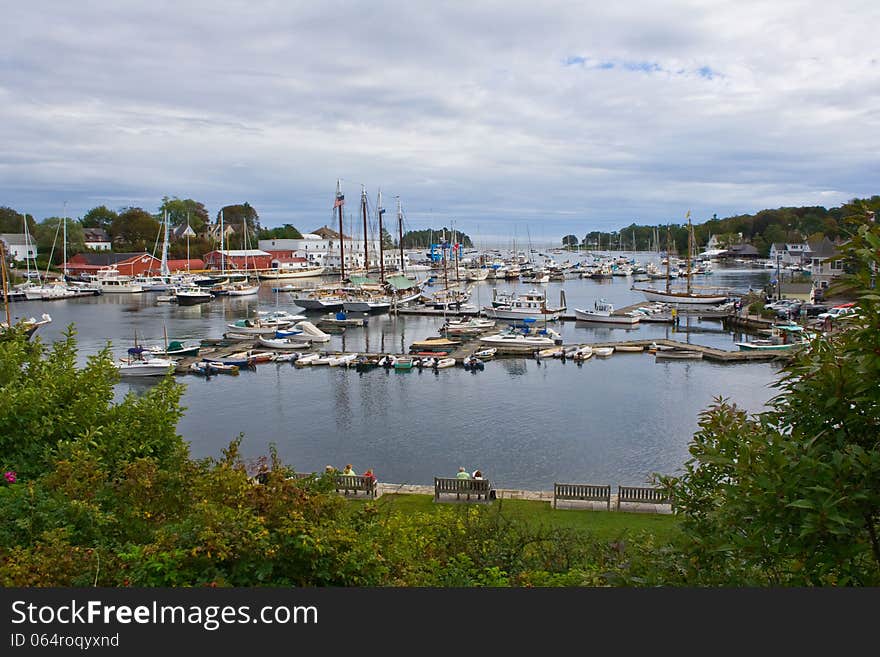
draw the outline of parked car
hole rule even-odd
[[[776,314],[779,319],[786,319],[790,317],[796,317],[804,304],[801,302],[794,302],[796,303],[789,304],[778,309],[777,308]]]
[[[827,318],[834,320],[839,320],[854,317],[858,315],[858,308],[851,306],[839,306],[832,308],[828,311],[817,315],[817,319],[823,321]]]
[[[830,306],[823,304],[812,304],[806,303],[801,306],[801,315],[807,317],[816,317],[820,314],[830,310]]]

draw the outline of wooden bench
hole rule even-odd
[[[617,510],[619,511],[621,503],[660,504],[667,504],[672,505],[673,501],[666,491],[662,489],[641,487],[618,486]]]
[[[481,479],[467,479],[434,477],[434,501],[437,502],[442,494],[456,495],[456,499],[460,499],[461,495],[466,495],[466,499],[470,500],[472,495],[479,500],[488,501],[491,490],[491,484],[489,480]]]
[[[611,508],[611,485],[597,485],[562,483],[554,483],[553,500],[553,508],[557,508],[557,500],[567,500],[594,501],[605,502],[609,512]]]
[[[347,496],[351,491],[355,494],[362,492],[369,496],[376,497],[377,493],[376,479],[360,475],[345,475],[339,474],[335,476],[335,487],[337,493],[341,491]]]

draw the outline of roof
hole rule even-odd
[[[83,228],[84,237],[84,241],[89,242],[109,242],[110,240],[109,236],[105,230],[101,228]]]
[[[832,241],[827,236],[819,240],[815,240],[809,244],[811,252],[811,257],[816,258],[830,258],[839,255],[839,252]]]
[[[250,249],[246,250],[241,249],[237,250],[218,250],[210,252],[224,255],[226,257],[247,257],[268,256],[272,255],[260,249]]]
[[[7,244],[12,245],[19,245],[23,246],[28,245],[33,245],[35,241],[26,239],[25,234],[0,234],[0,239]]]
[[[95,253],[80,253],[71,257],[69,261],[71,265],[82,264],[97,266],[107,266],[142,257],[147,257],[157,261],[153,256],[145,252],[130,253],[120,253],[104,251]]]
[[[339,239],[339,233],[330,228],[326,226],[323,226],[318,229],[311,232],[316,235],[324,239]],[[350,236],[342,234],[344,239],[352,239]]]
[[[739,255],[751,255],[758,256],[758,250],[753,246],[748,244],[740,244],[729,247],[727,251]]]

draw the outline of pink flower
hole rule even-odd
[[[7,471],[4,475],[4,477],[7,483],[12,484],[16,482],[16,473],[13,471]]]

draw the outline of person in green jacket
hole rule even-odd
[[[459,479],[470,479],[470,476],[467,471],[464,467],[459,467],[458,472],[456,476]]]

